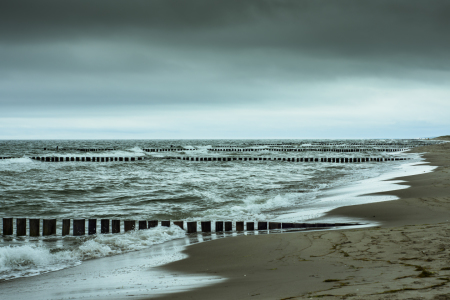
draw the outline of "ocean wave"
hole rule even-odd
[[[29,163],[33,162],[33,160],[27,157],[20,157],[18,158],[0,159],[0,166],[1,164],[6,165],[10,164],[25,163]]]
[[[198,212],[197,215],[188,219],[189,221],[202,219],[203,221],[206,217],[211,220],[219,220],[250,221],[254,220],[259,221],[268,221],[276,216],[275,212],[278,209],[294,206],[298,203],[305,202],[305,198],[311,199],[314,198],[313,193],[315,192],[311,192],[306,195],[302,193],[292,193],[280,194],[273,196],[252,195],[244,198],[241,201],[237,202],[233,205],[225,205],[217,208],[207,209],[201,212]]]
[[[80,243],[72,249],[61,251],[49,249],[42,246],[33,245],[9,246],[0,248],[0,281],[23,277],[33,276],[74,266],[81,264],[85,260],[120,254],[144,249],[150,246],[163,243],[167,241],[184,237],[186,233],[180,227],[174,226],[172,227],[158,227],[146,230],[137,230],[121,234],[109,235],[100,235],[89,237],[79,237]]]
[[[159,244],[171,240],[184,237],[186,232],[177,226],[167,227],[161,226],[146,230],[137,230],[129,232],[125,234],[113,235],[99,235],[92,239],[86,241],[73,251],[79,258],[83,260],[119,254],[132,251],[140,250],[156,244]]]
[[[22,246],[9,246],[0,248],[0,281],[22,277],[34,276],[43,273],[54,271],[73,266],[81,263],[79,259],[70,251],[62,251],[53,253],[48,249],[41,246],[29,245],[24,245]]]

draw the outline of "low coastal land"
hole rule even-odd
[[[409,188],[383,193],[398,196],[399,200],[337,208],[327,215],[360,218],[380,222],[381,226],[368,228],[247,236],[241,236],[192,245],[184,251],[190,257],[161,267],[170,272],[193,274],[208,274],[228,279],[220,283],[181,293],[165,295],[159,299],[365,299],[428,299],[441,300],[450,299],[450,143],[413,149],[412,152],[425,153],[424,157],[429,164],[437,167],[433,172],[401,178]],[[448,136],[437,139],[450,140]]]

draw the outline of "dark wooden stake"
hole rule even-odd
[[[275,222],[269,222],[269,228],[270,230],[277,229],[281,229],[281,223]]]
[[[44,219],[43,222],[43,236],[54,235],[56,235],[56,219]]]
[[[3,235],[12,235],[13,233],[13,218],[3,218]]]
[[[240,221],[242,222],[236,222],[236,231],[244,231],[244,222]]]
[[[108,234],[110,231],[110,220],[108,219],[101,219],[101,233],[104,234]]]
[[[126,220],[128,221],[124,221],[124,226],[125,232],[126,232],[130,231],[135,230],[136,221],[132,220]]]
[[[193,233],[197,232],[197,222],[187,222],[187,233]]]
[[[147,221],[143,220],[145,221],[139,221],[138,224],[139,230],[142,230],[147,229]]]
[[[232,231],[232,222],[228,221],[226,222],[225,223],[225,231]]]
[[[65,236],[70,234],[70,219],[63,219],[62,222],[62,236]]]
[[[96,234],[97,220],[98,219],[89,219],[88,222],[88,234],[91,235]]]
[[[29,219],[30,236],[40,236],[40,219]]]
[[[74,236],[78,236],[85,235],[85,219],[79,219],[75,220],[74,218],[73,223],[73,234]]]
[[[112,231],[113,235],[115,233],[120,233],[120,220],[112,220]]]
[[[173,222],[175,226],[178,226],[182,229],[184,229],[184,222],[182,221],[175,221]]]
[[[26,228],[27,230],[26,222],[26,218],[17,218],[16,221],[16,235],[19,236],[26,236]]]
[[[293,228],[293,223],[282,223],[282,228],[285,229]]]
[[[216,221],[215,224],[215,232],[220,232],[224,231],[224,222],[222,221]]]
[[[254,231],[254,222],[247,222],[247,229],[246,227],[247,231]]]
[[[201,224],[202,232],[211,232],[211,221],[202,221]]]
[[[267,230],[267,222],[258,222],[258,230]]]
[[[148,221],[148,227],[150,228],[157,227],[158,225],[158,220],[151,220],[153,221]]]

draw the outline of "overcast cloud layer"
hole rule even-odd
[[[450,1],[386,1],[220,0],[64,0],[5,0],[0,2],[0,139],[29,138],[347,138],[436,136],[448,133],[450,122]]]

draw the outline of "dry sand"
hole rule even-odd
[[[424,156],[430,164],[438,167],[434,172],[402,178],[410,188],[388,193],[398,196],[400,200],[339,208],[332,211],[328,215],[364,218],[381,222],[381,227],[348,230],[322,231],[234,237],[190,246],[185,251],[190,257],[161,267],[167,271],[195,274],[208,274],[229,278],[222,283],[182,293],[168,295],[160,299],[380,299],[432,299],[439,300],[450,299],[450,143],[442,145],[417,148],[413,152],[427,152]]]

